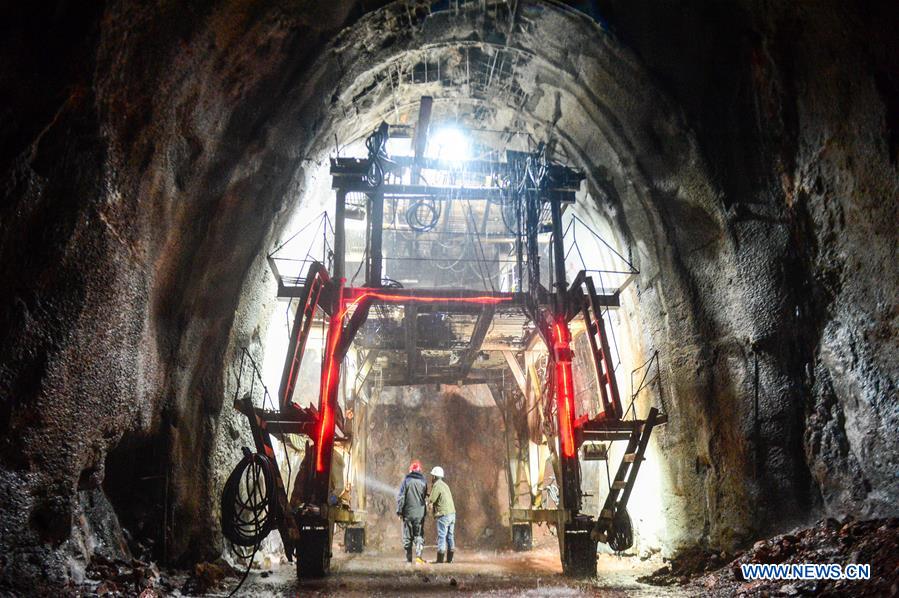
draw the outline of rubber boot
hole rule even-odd
[[[434,563],[443,563],[444,561],[445,553],[443,552],[439,552],[438,550],[437,555],[437,559]]]
[[[412,548],[411,546],[407,548],[406,549],[406,558],[407,562],[411,563],[413,559],[412,558]]]
[[[450,563],[453,561],[454,551],[452,550],[448,550],[446,554],[446,563]]]

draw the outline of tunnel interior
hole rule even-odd
[[[545,145],[548,156],[586,175],[564,223],[583,228],[584,267],[612,270],[620,259],[636,272],[608,317],[619,387],[641,413],[660,406],[669,418],[652,436],[630,505],[637,553],[669,558],[692,551],[733,554],[761,539],[836,518],[883,521],[883,529],[897,529],[897,333],[897,149],[896,10],[887,3],[775,7],[734,0],[715,4],[624,2],[567,3],[520,1],[252,5],[244,2],[148,9],[124,1],[88,10],[67,1],[50,8],[9,7],[0,78],[11,92],[4,108],[2,167],[0,332],[6,340],[0,352],[0,521],[3,527],[0,586],[19,592],[77,587],[100,562],[141,560],[184,569],[222,558],[240,564],[222,536],[219,495],[244,446],[254,446],[246,417],[231,407],[243,394],[248,354],[275,402],[296,304],[281,300],[269,257],[329,259],[318,238],[333,217],[332,157],[366,157],[365,139],[384,121],[397,133],[395,153],[408,152],[423,97],[433,98],[433,158],[488,158]],[[488,385],[397,380],[381,386],[369,412],[367,492],[367,540],[372,550],[400,552],[392,494],[413,457],[448,469],[459,485],[460,542],[476,551],[511,548],[504,420]],[[437,241],[410,241],[408,233],[385,237],[385,254],[415,251],[386,264],[385,276],[402,286],[502,288],[501,265],[490,283],[469,259],[484,249],[452,241],[451,230],[474,217],[460,202]],[[293,402],[317,406],[326,333],[310,339]],[[365,268],[365,229],[348,219],[346,279]],[[575,389],[589,389],[586,336],[574,336]],[[373,325],[392,321],[388,312],[361,329],[356,344],[401,334]],[[600,492],[606,474],[599,463],[581,462],[581,483]],[[503,236],[503,207],[481,213],[484,235]],[[423,339],[449,323],[427,311],[415,317]],[[278,446],[281,470],[298,471],[305,453]],[[377,363],[377,372],[412,371],[398,350]],[[412,203],[394,202],[392,220],[409,222]],[[260,552],[273,560],[283,548],[272,535]],[[485,351],[473,367],[502,364],[502,357]],[[488,248],[497,263],[511,248],[500,241]],[[412,215],[420,224],[435,214],[419,204]],[[647,363],[654,369],[645,388],[638,374]],[[249,396],[261,407],[266,391],[254,387]],[[597,512],[597,497],[586,497],[584,510]],[[579,270],[572,247],[569,277]]]

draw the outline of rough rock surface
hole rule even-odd
[[[666,481],[661,498],[669,525],[667,549],[695,543],[723,549],[820,513],[894,517],[897,513],[899,265],[897,258],[899,115],[897,13],[892,2],[806,3],[599,1],[596,6],[607,29],[555,5],[521,1],[518,12],[465,10],[428,17],[427,4],[400,3],[364,18],[361,2],[153,5],[122,1],[100,5],[18,3],[2,8],[0,172],[0,586],[23,589],[64,587],[73,573],[67,560],[80,493],[104,487],[120,521],[145,530],[159,557],[184,563],[214,559],[220,552],[215,503],[242,431],[228,403],[239,347],[259,348],[267,320],[264,253],[278,237],[304,184],[304,165],[328,152],[336,131],[343,140],[362,133],[404,100],[412,101],[425,91],[451,99],[467,94],[485,120],[525,128],[541,139],[552,133],[569,156],[587,170],[589,189],[641,269],[629,316],[641,352],[662,351],[671,421],[659,436]],[[397,64],[417,65],[422,44],[434,42],[456,56],[453,77],[462,73],[458,42],[522,50],[515,77],[473,90],[455,79],[404,86],[398,99],[375,82]],[[112,488],[141,488],[138,502]]]
[[[412,387],[386,393],[370,414],[368,446],[373,447],[368,458],[368,477],[379,481],[377,492],[368,492],[366,545],[374,550],[401,551],[401,527],[396,516],[395,493],[388,493],[382,486],[398,486],[412,459],[420,459],[426,474],[435,465],[443,466],[453,495],[457,513],[456,536],[459,548],[471,551],[507,546],[511,540],[508,526],[509,492],[504,467],[505,442],[502,430],[502,419],[485,385],[454,390],[450,387],[437,391]],[[430,516],[426,521],[425,539],[428,546],[436,543],[435,522]]]
[[[685,593],[721,596],[818,595],[827,596],[893,596],[899,594],[899,520],[894,518],[854,521],[848,518],[842,522],[828,517],[810,528],[800,529],[754,543],[751,549],[724,565],[725,555],[698,551],[690,551],[672,560],[670,564],[639,580],[656,585],[680,585]],[[745,580],[740,566],[749,563],[770,564],[837,564],[844,567],[849,564],[870,564],[870,579],[857,581],[824,579],[820,580]]]

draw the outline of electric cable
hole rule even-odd
[[[365,145],[368,151],[369,166],[365,176],[366,183],[371,187],[380,187],[384,182],[385,172],[383,162],[387,157],[386,145],[388,136],[386,126],[375,130],[366,140]]]
[[[480,240],[480,235],[478,230],[477,223],[474,218],[473,211],[470,200],[466,200],[468,207],[468,215],[476,237],[477,245],[475,254],[478,258],[478,267],[482,272],[481,276],[486,290],[496,291],[491,278],[487,269],[487,257]],[[479,256],[477,249],[481,250]]]
[[[633,532],[632,523],[626,508],[622,507],[617,509],[612,523],[607,542],[610,548],[616,552],[622,552],[630,548],[633,544]]]
[[[232,544],[242,547],[249,547],[258,544],[274,528],[276,507],[274,490],[275,480],[273,464],[268,458],[258,453],[253,453],[245,447],[244,457],[234,469],[226,482],[222,493],[221,510],[221,523],[223,534]]]
[[[432,198],[426,199],[418,199],[411,202],[405,213],[406,222],[411,229],[418,233],[430,232],[436,228],[440,218],[441,212],[440,208],[436,201]]]
[[[252,567],[252,563],[258,551],[260,544],[256,544],[249,558],[247,567],[244,572],[239,582],[235,588],[229,593],[228,598],[230,598],[236,594],[245,582],[247,578]]]
[[[226,481],[221,497],[221,525],[223,534],[232,544],[235,552],[239,557],[248,559],[247,568],[239,583],[228,596],[233,596],[243,584],[248,576],[254,558],[262,542],[274,527],[276,507],[274,488],[274,468],[272,462],[266,457],[258,453],[252,453],[248,448],[243,447],[244,457],[234,469]],[[253,546],[252,551],[241,550]]]

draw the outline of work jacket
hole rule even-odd
[[[405,477],[400,488],[397,498],[397,514],[405,518],[419,519],[424,517],[427,494],[427,485],[424,476],[419,472],[410,472]]]
[[[433,484],[430,496],[428,500],[433,506],[433,512],[435,517],[452,514],[456,513],[452,496],[448,485],[441,479],[439,479]]]

